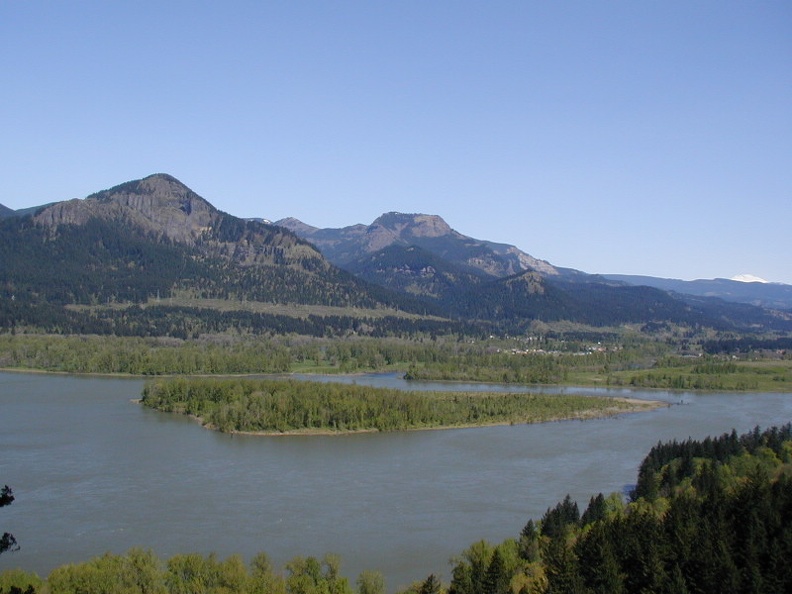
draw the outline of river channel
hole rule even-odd
[[[246,559],[265,550],[279,567],[293,557],[334,553],[342,557],[342,572],[352,583],[364,568],[383,572],[389,592],[434,573],[447,582],[450,577],[450,558],[481,538],[496,542],[517,535],[529,518],[537,520],[568,493],[584,508],[592,494],[629,490],[642,457],[660,440],[696,438],[792,422],[792,394],[720,393],[704,394],[594,389],[550,388],[546,391],[615,395],[666,401],[669,407],[607,419],[436,431],[332,436],[271,437],[228,435],[206,430],[187,418],[151,411],[131,401],[140,396],[144,380],[13,373],[0,373],[0,483],[13,487],[17,500],[0,511],[0,532],[13,532],[22,549],[0,556],[0,571],[16,566],[45,575],[58,565],[83,561],[108,551],[122,554],[132,547],[151,548],[162,560],[181,552],[217,553],[222,558],[238,552]],[[323,379],[411,389],[499,390],[514,391],[515,387],[407,382],[394,374]]]

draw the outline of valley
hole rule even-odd
[[[437,215],[386,213],[371,224],[321,230],[291,218],[275,224],[224,214],[172,176],[159,173],[78,199],[0,213],[0,398],[11,427],[0,445],[12,454],[2,478],[32,500],[30,507],[4,514],[25,548],[12,554],[32,571],[53,571],[45,581],[24,572],[0,574],[0,585],[68,590],[83,570],[111,581],[126,573],[107,569],[136,563],[161,585],[185,567],[240,579],[225,591],[297,592],[310,573],[318,586],[352,594],[335,556],[317,557],[338,549],[372,594],[386,591],[377,563],[383,563],[392,588],[411,594],[441,590],[441,578],[454,593],[515,592],[509,581],[542,591],[564,570],[570,575],[582,568],[552,555],[589,555],[588,524],[578,517],[563,521],[564,541],[551,534],[554,518],[573,509],[569,498],[550,509],[567,491],[584,500],[598,490],[611,488],[610,504],[619,521],[649,520],[659,527],[663,514],[645,515],[666,505],[675,492],[629,504],[622,501],[643,453],[659,440],[749,430],[788,418],[792,385],[792,313],[784,287],[732,287],[727,280],[682,292],[687,285],[604,277],[554,266],[513,246],[462,236]],[[784,484],[789,448],[782,445],[772,461],[763,451],[727,463],[774,472],[766,490]],[[503,544],[476,541],[444,576],[449,557],[460,554],[460,545],[483,537]],[[527,515],[539,519],[542,533],[516,531]],[[221,431],[200,431],[190,419],[158,411],[181,412]],[[163,561],[138,546],[155,546],[175,574],[162,574]],[[715,483],[712,473],[702,471],[678,480]],[[271,549],[284,571],[276,572],[261,548]],[[473,586],[463,576],[476,573],[493,584]],[[463,562],[481,552],[486,572]],[[109,550],[115,551],[81,566],[66,565]],[[31,508],[39,522],[27,533],[23,527]],[[589,564],[576,579],[597,581]],[[62,488],[79,495],[75,502],[63,502]],[[772,569],[748,561],[745,565],[772,576]],[[151,409],[131,403],[142,392]],[[253,559],[250,573],[238,552]],[[454,427],[466,431],[412,431]],[[669,572],[678,560],[668,553]],[[657,580],[678,578],[660,571]],[[722,481],[732,491],[742,483]]]

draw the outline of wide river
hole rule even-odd
[[[446,581],[450,578],[449,559],[482,538],[495,542],[517,535],[529,518],[537,520],[568,493],[584,508],[592,494],[623,491],[634,483],[639,463],[651,447],[661,440],[696,438],[792,422],[792,394],[706,394],[561,388],[545,390],[630,396],[685,404],[609,419],[454,430],[336,436],[271,437],[233,436],[206,430],[186,418],[152,411],[130,401],[141,396],[143,380],[32,374],[0,373],[0,484],[12,486],[17,500],[0,511],[0,532],[13,532],[22,550],[0,556],[0,570],[18,566],[44,575],[60,564],[83,561],[107,551],[123,553],[132,547],[150,548],[163,559],[182,552],[217,553],[221,558],[238,552],[246,559],[263,550],[280,566],[293,557],[334,553],[342,557],[342,572],[352,583],[364,568],[383,572],[389,592],[434,573]],[[408,383],[394,375],[369,375],[335,380],[405,388],[514,390],[514,387]]]

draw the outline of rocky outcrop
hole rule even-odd
[[[221,213],[205,200],[173,177],[163,174],[157,174],[137,181],[132,181],[92,195],[82,200],[71,200],[57,203],[44,209],[34,217],[36,223],[48,226],[56,230],[58,226],[66,224],[84,225],[91,217],[120,220],[158,236],[163,236],[180,243],[193,244],[213,228]]]
[[[137,230],[150,237],[198,248],[201,253],[232,260],[240,265],[305,263],[311,261],[311,267],[317,270],[327,268],[328,263],[316,249],[289,231],[260,222],[242,220],[222,212],[171,175],[155,174],[140,180],[131,181],[91,195],[86,198],[55,203],[39,211],[33,218],[36,223],[50,228],[55,235],[61,225],[84,225],[93,218],[113,221]]]
[[[284,219],[275,223],[287,228],[311,242],[334,264],[344,267],[391,246],[416,246],[435,254],[456,266],[461,266],[492,278],[501,278],[527,271],[537,271],[544,275],[558,275],[558,270],[547,262],[533,257],[514,246],[479,240],[466,236],[453,229],[440,216],[415,213],[388,212],[379,217],[370,225],[358,225],[337,229],[320,229],[306,224],[294,218]]]

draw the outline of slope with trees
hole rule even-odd
[[[529,521],[518,537],[495,546],[485,542],[474,544],[458,558],[448,594],[579,593],[603,594],[644,592],[705,593],[742,592],[775,593],[792,591],[792,573],[786,561],[792,554],[792,425],[737,436],[734,432],[713,439],[657,444],[642,463],[637,485],[630,502],[625,504],[619,495],[592,497],[583,514],[569,497],[548,510],[539,522]]]

